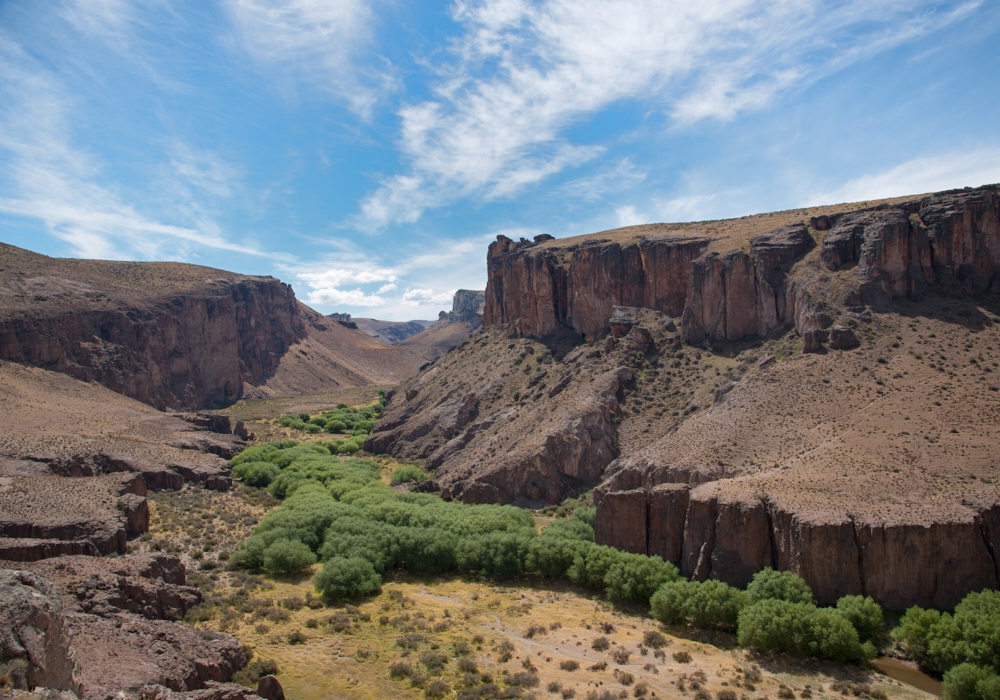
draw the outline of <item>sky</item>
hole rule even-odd
[[[887,197],[1000,182],[1000,3],[993,0],[631,0],[414,0],[0,0],[0,241],[52,256],[186,262],[285,280],[316,310],[392,320],[434,319],[459,288],[485,288],[487,244],[496,237],[571,236],[640,223],[710,220],[813,205]]]

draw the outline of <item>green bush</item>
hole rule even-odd
[[[856,596],[844,596],[837,601],[837,608],[843,615],[853,625],[862,641],[867,641],[881,630],[883,625],[883,610],[871,597]]]
[[[609,598],[642,603],[647,603],[655,592],[662,584],[679,579],[679,573],[672,563],[663,561],[660,557],[628,553],[623,552],[617,561],[610,566],[605,576],[605,584]]]
[[[919,606],[913,606],[907,610],[901,618],[898,626],[891,633],[891,637],[908,655],[912,659],[923,665],[927,657],[928,636],[932,627],[940,620],[941,614],[938,610],[920,608]]]
[[[391,477],[391,482],[397,484],[409,481],[414,481],[418,483],[422,483],[429,478],[428,474],[418,467],[414,465],[404,465],[395,469]]]
[[[738,621],[738,641],[740,645],[762,653],[774,651],[809,655],[813,650],[811,618],[816,609],[811,603],[794,603],[783,599],[765,598],[749,605],[741,611]]]
[[[243,480],[249,486],[260,488],[266,487],[277,478],[281,471],[277,465],[267,462],[259,462],[257,463],[251,463],[245,473]]]
[[[856,629],[840,611],[834,608],[818,608],[811,603],[797,602],[774,598],[765,598],[744,608],[738,617],[738,640],[741,645],[762,653],[775,651],[810,656],[817,656],[836,661],[856,661],[873,656],[874,647],[861,644]]]
[[[299,540],[280,539],[272,543],[263,551],[262,562],[264,569],[271,573],[293,573],[313,565],[317,562],[317,557],[309,547]]]
[[[776,571],[770,568],[766,568],[754,575],[754,576],[747,588],[747,597],[748,603],[753,604],[766,599],[784,600],[793,603],[814,603],[812,591],[801,577],[789,571]]]
[[[623,553],[611,547],[600,545],[590,544],[579,551],[567,573],[570,579],[579,584],[596,589],[603,589],[605,585],[605,577],[613,565],[617,563]]]
[[[326,432],[331,433],[337,433],[347,430],[347,425],[341,420],[335,419],[329,421],[325,424],[325,428]]]
[[[326,561],[322,569],[313,579],[313,583],[327,604],[333,604],[342,600],[373,594],[381,587],[382,580],[370,562],[358,557],[347,558],[335,557]]]
[[[990,668],[985,668],[969,663],[963,663],[956,666],[944,674],[943,682],[944,688],[944,696],[946,700],[995,700],[1000,697],[1000,677]]]
[[[652,616],[666,624],[679,624],[685,621],[691,621],[695,626],[705,629],[711,629],[721,626],[735,629],[738,623],[739,613],[746,604],[746,593],[720,581],[712,580],[702,582],[679,580],[661,586],[650,600]]]

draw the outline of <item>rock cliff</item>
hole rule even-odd
[[[77,379],[96,382],[132,398],[162,409],[188,410],[229,403],[242,396],[243,384],[261,382],[274,372],[285,351],[306,332],[292,288],[276,279],[233,275],[206,268],[158,263],[119,263],[96,261],[57,260],[0,244],[0,358],[70,374]]]
[[[823,604],[849,593],[862,593],[895,610],[914,604],[950,608],[969,591],[1000,586],[996,539],[1000,521],[997,468],[1000,350],[1000,188],[988,187],[755,216],[737,220],[637,227],[563,240],[512,241],[501,236],[489,249],[483,329],[395,391],[366,449],[426,460],[444,494],[470,501],[548,503],[603,480],[595,491],[597,541],[674,561],[688,577],[720,579],[741,586],[765,566],[796,571],[806,578]]]

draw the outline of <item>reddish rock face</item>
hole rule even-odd
[[[690,264],[708,245],[708,239],[648,237],[631,244],[593,242],[565,250],[540,248],[528,242],[516,243],[500,235],[488,250],[488,280],[483,324],[490,325],[517,323],[522,334],[536,338],[548,337],[567,325],[591,341],[609,332],[608,321],[615,305],[651,308],[672,316],[680,315],[683,307]]]
[[[253,383],[273,373],[283,352],[305,333],[292,288],[274,279],[248,278],[237,280],[219,280],[191,293],[171,295],[168,288],[159,302],[128,308],[47,314],[43,308],[30,314],[0,319],[0,358],[63,372],[83,381],[92,381],[160,409],[188,410],[232,402],[241,396],[244,382]]]
[[[618,491],[608,494],[600,500],[597,509],[599,516],[595,521],[595,541],[599,544],[615,547],[626,551],[643,554],[647,554],[647,534],[648,528],[647,515],[649,500],[646,489],[637,489],[629,491]]]

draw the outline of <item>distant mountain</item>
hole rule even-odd
[[[422,332],[412,336],[399,343],[399,347],[405,348],[429,361],[434,360],[465,341],[476,330],[482,326],[483,313],[485,301],[485,292],[473,290],[457,290],[453,300],[453,309],[449,312],[440,312],[438,321]]]
[[[416,320],[401,322],[397,322],[366,318],[353,318],[348,314],[332,314],[331,317],[342,316],[347,316],[346,321],[354,323],[358,329],[373,337],[382,339],[392,344],[398,343],[425,330],[435,322],[428,320]]]

